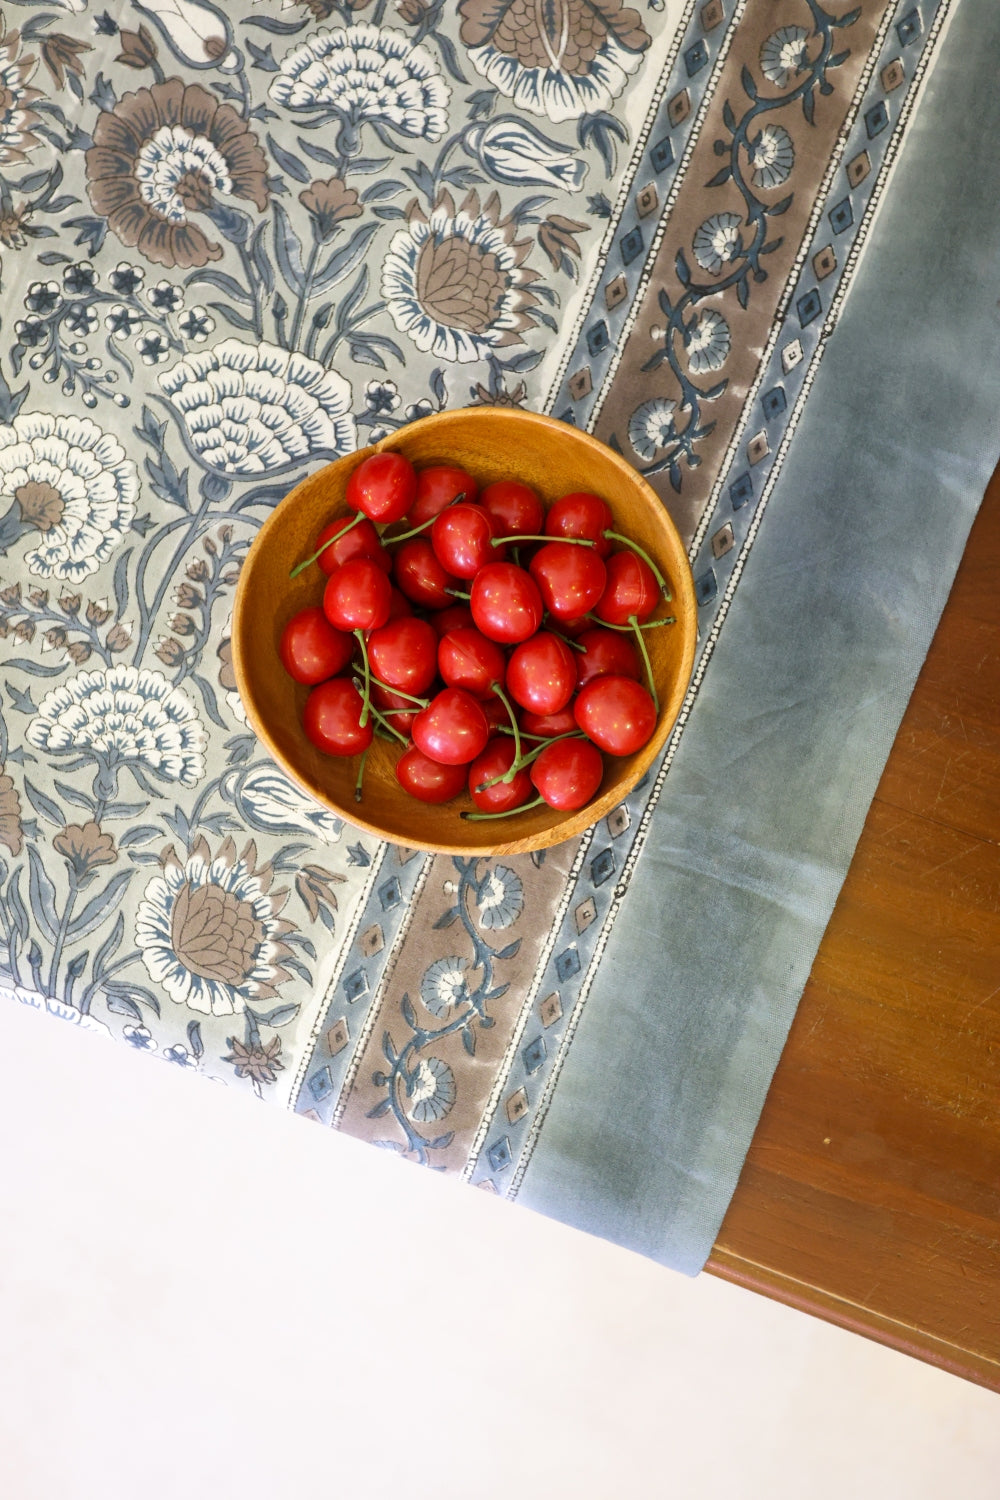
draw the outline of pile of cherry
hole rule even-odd
[[[402,790],[427,803],[445,803],[467,788],[477,811],[462,813],[469,818],[502,816],[542,803],[567,812],[584,806],[600,788],[604,754],[623,757],[641,748],[654,732],[659,709],[643,630],[673,623],[672,617],[650,619],[670,591],[652,558],[616,530],[609,506],[594,493],[569,493],[546,509],[534,489],[518,481],[502,481],[483,488],[461,467],[438,465],[416,470],[402,454],[372,454],[353,471],[345,491],[351,514],[330,522],[318,536],[314,554],[292,570],[293,577],[316,562],[327,576],[321,606],[306,607],[289,621],[280,640],[281,660],[292,678],[311,687],[302,716],[305,733],[322,753],[362,757],[354,796],[361,801],[365,756],[377,732],[403,745],[395,773]]]

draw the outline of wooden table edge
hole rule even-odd
[[[903,1323],[862,1305],[715,1245],[704,1270],[723,1280],[765,1296],[900,1352],[928,1363],[1000,1394],[1000,1364],[976,1352],[942,1340],[916,1327]]]

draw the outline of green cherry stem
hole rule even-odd
[[[452,597],[467,601],[471,600],[471,593],[455,589],[447,588],[443,591]]]
[[[409,740],[394,727],[388,720],[371,702],[369,705],[370,712],[376,724],[382,726],[391,736],[405,747],[409,745]]]
[[[650,568],[656,579],[663,597],[668,603],[673,599],[667,581],[649,554],[638,544],[633,540],[608,528],[602,532],[602,536],[606,539],[619,542],[641,557]]]
[[[550,633],[556,636],[564,642],[567,646],[576,651],[585,654],[586,648],[574,639],[568,636],[556,628],[552,622],[551,616],[549,616],[545,624],[545,629]]]
[[[352,521],[324,543],[316,552],[293,568],[289,575],[291,579],[295,578],[318,559],[326,549],[345,535],[365,518],[363,513],[359,511],[355,515]]]
[[[363,706],[359,722],[359,727],[364,727],[368,722],[369,714],[372,709],[370,694],[372,678],[365,635],[361,629],[355,629],[354,634],[359,643],[363,664],[363,688],[362,692]]]
[[[381,540],[387,545],[394,545],[421,534],[432,526],[438,515],[434,515],[411,530],[395,535],[382,534]],[[445,509],[458,504],[465,500],[466,496],[465,492],[462,492],[449,502]]]
[[[541,742],[528,751],[516,758],[508,772],[494,777],[478,785],[476,790],[483,791],[499,783],[508,781],[520,770],[532,763],[549,745],[569,738],[583,739],[587,737],[580,731],[568,731],[558,736],[542,737],[533,736],[529,738],[540,738]]]
[[[650,659],[645,643],[643,634],[636,616],[633,614],[629,619],[629,623],[633,628],[636,641],[644,663],[649,690],[657,717],[659,716],[659,703]]]
[[[370,670],[370,664],[368,664],[368,677],[371,683],[386,691],[406,700],[422,709],[429,705],[430,700],[426,697],[422,698],[411,695],[396,687],[386,682]],[[408,710],[397,707],[390,712],[407,712]]]
[[[370,746],[365,749],[360,758],[360,762],[354,790],[354,799],[356,803],[362,802],[362,785],[366,762]]]
[[[509,783],[515,775],[521,755],[521,744],[520,731],[515,712],[503,688],[498,681],[494,681],[491,685],[491,690],[500,700],[507,711],[514,739],[515,759],[510,769],[497,779],[505,783]]]
[[[557,541],[564,541],[574,545],[588,546],[592,548],[596,546],[596,542],[592,539],[540,534],[516,534],[508,536],[496,537],[491,540],[491,546],[495,547],[524,542],[540,542],[549,543]]]
[[[676,617],[670,616],[657,620],[633,624],[613,624],[593,614],[588,614],[587,618],[600,628],[631,634],[634,628],[643,631],[670,625],[676,623]],[[635,620],[633,615],[630,619]]]
[[[469,821],[478,821],[501,818],[512,816],[525,812],[544,803],[545,799],[540,795],[534,799],[518,807],[501,812],[489,813],[462,811],[460,817]]]

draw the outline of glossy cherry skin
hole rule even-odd
[[[350,515],[330,522],[319,534],[316,544],[316,550],[325,546],[318,559],[321,570],[329,576],[348,561],[361,556],[372,557],[386,573],[392,569],[392,559],[381,543],[379,535],[372,523],[366,519],[357,520],[356,516]],[[340,537],[326,546],[331,537]]]
[[[494,531],[493,522],[485,510],[474,504],[460,503],[449,507],[434,519],[430,532],[430,538],[435,553],[445,570],[456,577],[469,580],[488,562],[500,560],[504,549],[493,547]]]
[[[598,554],[604,558],[612,551],[612,542],[603,536],[603,531],[613,528],[613,517],[610,508],[602,498],[589,492],[574,492],[556,500],[546,514],[545,533],[553,537],[574,537],[589,538],[595,542]]]
[[[472,580],[470,604],[475,624],[484,635],[503,644],[514,644],[525,640],[540,627],[543,611],[542,599],[536,584],[527,571],[509,563],[487,563]]]
[[[562,811],[574,811],[587,804],[597,791],[602,781],[604,768],[600,751],[589,740],[559,740],[546,747],[532,764],[530,771],[532,783],[548,805]]]
[[[376,683],[372,683],[370,690],[371,701],[388,720],[395,730],[407,735],[411,730],[413,721],[419,711],[419,705],[413,704],[407,698],[382,687]]]
[[[532,796],[532,784],[528,769],[521,767],[510,782],[484,787],[483,783],[507,773],[515,760],[514,740],[506,737],[499,737],[490,741],[486,748],[468,768],[468,790],[477,809],[484,812],[505,812],[521,806]]]
[[[656,726],[656,710],[652,698],[644,686],[630,678],[622,676],[599,676],[580,690],[574,702],[574,713],[579,726],[593,743],[607,753],[618,756],[630,755],[647,743]]]
[[[297,682],[313,686],[334,676],[344,668],[352,658],[355,642],[353,635],[337,630],[331,625],[320,607],[313,605],[294,615],[283,631],[279,647],[279,654],[286,671]]]
[[[458,581],[443,568],[426,537],[420,536],[402,543],[395,551],[393,568],[396,583],[402,593],[416,605],[432,610],[446,608],[454,602],[449,590],[459,587]]]
[[[413,466],[402,454],[386,451],[370,455],[352,472],[345,489],[345,500],[352,510],[360,511],[371,520],[381,523],[397,521],[407,514],[414,502],[417,490],[417,479]]]
[[[654,574],[645,561],[633,552],[623,550],[610,557],[606,562],[607,580],[605,589],[592,611],[600,619],[612,624],[627,624],[633,614],[640,623],[653,614],[660,600],[660,591]]]
[[[462,792],[466,785],[466,768],[464,764],[447,765],[429,758],[415,745],[411,745],[400,757],[395,766],[396,778],[403,790],[416,799],[431,804],[439,804],[451,800]]]
[[[642,680],[642,668],[635,644],[630,635],[597,627],[592,627],[577,637],[577,643],[584,648],[583,653],[576,653],[577,661],[578,686],[582,687],[594,678],[604,675],[619,675],[632,678],[637,681]]]
[[[429,623],[412,615],[391,621],[371,633],[367,643],[369,659],[373,673],[391,687],[412,695],[422,695],[429,687],[437,672],[437,636]]]
[[[538,714],[555,714],[567,705],[576,687],[577,672],[574,654],[564,641],[550,632],[542,630],[515,647],[507,664],[506,684],[510,695],[521,707]]]
[[[466,627],[473,627],[473,619],[471,611],[465,603],[456,603],[432,613],[429,621],[440,639],[450,631]]]
[[[437,647],[437,663],[440,674],[447,686],[464,689],[480,700],[491,697],[494,683],[504,684],[506,661],[502,648],[473,627],[466,627],[450,632],[441,638]]]
[[[479,502],[496,524],[496,536],[501,537],[519,535],[538,535],[542,530],[545,517],[544,507],[538,494],[529,486],[518,481],[505,480],[489,485],[480,493]]]
[[[606,583],[605,566],[596,548],[576,545],[563,541],[555,541],[541,547],[530,560],[529,571],[539,588],[545,608],[558,619],[574,620],[592,610],[605,591]]]
[[[326,754],[343,757],[358,754],[368,748],[373,738],[373,726],[370,714],[365,726],[359,724],[364,702],[350,678],[338,677],[329,680],[313,688],[306,702],[303,715],[303,725],[306,735],[317,748]]]
[[[461,689],[445,688],[415,718],[411,731],[414,743],[429,757],[447,765],[465,765],[475,759],[485,747],[489,737],[489,727],[481,706],[473,696]]]
[[[388,575],[370,558],[362,557],[350,560],[327,580],[323,598],[323,611],[334,628],[345,631],[376,629],[388,620],[392,604],[392,589]]]
[[[473,503],[477,501],[478,489],[477,483],[469,473],[460,467],[447,465],[435,465],[417,470],[416,498],[408,513],[409,526],[415,527],[437,515],[453,502],[461,499]]]
[[[574,715],[572,701],[557,713],[539,714],[524,710],[519,717],[519,726],[522,734],[536,738],[549,738],[577,732],[579,728]]]

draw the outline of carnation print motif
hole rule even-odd
[[[28,83],[38,66],[35,56],[20,52],[20,31],[6,32],[4,21],[0,16],[0,164],[16,166],[40,145],[37,130],[41,116],[32,106],[42,97],[41,91]],[[4,203],[5,214],[10,211]]]
[[[544,7],[525,0],[463,0],[458,9],[462,19],[461,38],[475,67],[492,85],[520,108],[558,123],[611,107],[639,66],[651,40],[636,10],[622,6],[621,0],[556,0]]]
[[[235,110],[200,86],[174,78],[123,96],[112,110],[102,112],[93,133],[94,145],[86,154],[88,188],[94,211],[107,217],[111,229],[125,245],[136,248],[149,260],[167,267],[199,267],[222,256],[222,246],[209,240],[190,216],[195,213],[210,214],[218,194],[250,200],[261,213],[268,205],[267,163],[255,137]]]

